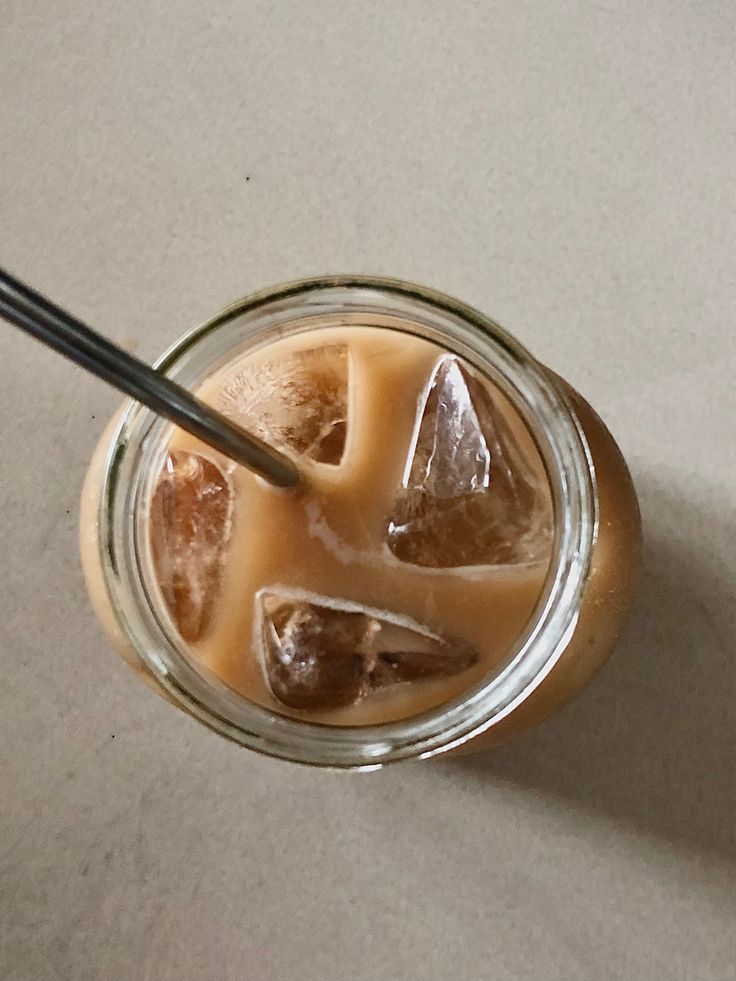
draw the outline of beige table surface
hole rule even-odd
[[[735,976],[734,803],[734,377],[732,7],[722,0],[393,2],[102,0],[4,0],[1,62],[2,261],[148,359],[229,300],[258,287],[307,274],[344,271],[394,274],[455,293],[495,316],[592,399],[619,438],[638,482],[646,528],[646,570],[632,622],[614,660],[588,692],[560,717],[500,751],[464,761],[406,765],[368,776],[314,772],[250,755],[201,728],[147,691],[111,652],[89,609],[77,559],[77,502],[86,462],[117,396],[6,326],[0,326],[1,483],[4,551],[1,604],[0,977],[5,981],[609,981],[722,981]]]

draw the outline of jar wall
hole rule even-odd
[[[101,435],[92,457],[84,482],[80,502],[79,529],[80,558],[85,582],[93,609],[102,627],[115,650],[123,660],[146,685],[168,700],[168,695],[142,661],[123,629],[114,610],[101,565],[100,536],[100,514],[101,494],[108,455],[123,411],[121,408],[112,418]]]
[[[580,691],[607,659],[621,629],[632,599],[640,561],[641,539],[638,505],[629,472],[614,439],[589,404],[562,380],[520,352],[519,364],[546,380],[541,383],[554,389],[551,396],[563,417],[566,413],[558,398],[563,387],[587,441],[597,477],[599,527],[584,595],[566,609],[579,612],[575,629],[561,657],[543,681],[514,710],[455,751],[460,752],[481,749],[501,741],[541,721]],[[116,607],[127,608],[129,594],[108,567],[101,548],[109,529],[99,527],[101,496],[109,463],[109,451],[122,415],[122,409],[104,432],[91,463],[82,496],[80,536],[83,569],[94,609],[115,648],[140,678],[174,704],[237,741],[252,746],[248,734],[240,731],[237,721],[226,728],[207,716],[206,699],[195,699],[199,710],[193,711],[194,703],[168,693],[168,681],[157,678],[158,666],[148,668],[149,651],[159,649],[157,637],[152,634],[153,648],[125,625]],[[222,328],[237,327],[237,319],[253,300],[247,298],[177,344],[167,356],[167,364],[175,364],[179,351],[190,351],[211,337],[222,351]],[[492,350],[497,329],[507,358],[511,340],[489,321],[485,324],[476,312],[470,310],[462,331],[472,330],[480,343]],[[366,726],[360,730],[375,756],[378,743],[386,749],[385,761],[426,753],[423,749],[393,751],[390,737],[381,726]],[[303,744],[297,759],[322,765],[363,766],[359,747],[352,763],[352,749],[340,749],[341,761],[333,764],[329,756],[304,754]],[[581,483],[589,483],[582,442],[574,435],[572,457],[562,456],[561,461],[576,457]],[[380,310],[398,285],[371,280],[368,286],[377,291]],[[588,503],[588,537],[578,569],[586,568],[591,546],[591,507]],[[442,297],[429,293],[423,301],[443,313]],[[553,415],[549,427],[536,427],[542,438],[552,439],[556,423]],[[299,284],[292,284],[280,293],[290,306]],[[444,742],[435,742],[429,756],[454,742],[451,736],[443,736]],[[420,288],[407,289],[406,296],[413,302]],[[447,300],[455,321],[458,316],[458,306]],[[567,428],[575,434],[575,423],[568,415]],[[448,327],[448,346],[452,349],[453,328]],[[572,518],[566,523],[569,529],[581,527]],[[314,738],[307,735],[295,738],[300,742]],[[256,305],[263,306],[262,295],[255,298]],[[311,728],[297,721],[299,731]],[[325,281],[325,289],[334,288],[334,283]],[[199,365],[212,364],[199,356]],[[176,684],[177,693],[189,690]],[[380,292],[383,285],[390,287],[385,295]],[[282,750],[273,755],[292,756]],[[308,292],[317,281],[306,284]],[[571,586],[576,580],[563,577]],[[417,724],[408,719],[413,732]],[[201,352],[210,350],[206,342]]]
[[[625,624],[633,599],[640,570],[642,546],[640,511],[634,486],[628,467],[616,442],[600,417],[584,398],[561,379],[556,379],[565,387],[587,440],[596,474],[599,515],[598,535],[594,548],[590,575],[575,631],[565,652],[541,685],[508,716],[455,752],[472,752],[497,744],[543,721],[582,691],[607,661]]]

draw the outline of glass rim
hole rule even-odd
[[[456,748],[500,722],[531,695],[563,655],[575,626],[589,574],[597,527],[597,494],[591,457],[580,423],[558,380],[503,328],[475,309],[442,293],[399,280],[367,276],[325,276],[290,282],[245,296],[183,335],[157,360],[156,367],[187,385],[213,367],[215,355],[196,371],[204,344],[220,337],[221,358],[232,352],[220,335],[239,320],[251,318],[251,335],[261,336],[257,318],[266,315],[293,322],[299,313],[305,319],[355,310],[366,316],[391,313],[406,322],[408,332],[435,340],[448,350],[470,360],[514,402],[542,454],[553,497],[555,521],[553,556],[537,607],[502,669],[449,702],[399,721],[363,726],[330,726],[284,716],[247,700],[202,666],[195,666],[163,617],[147,584],[151,574],[148,541],[140,516],[162,462],[172,425],[137,403],[127,404],[114,431],[103,469],[99,517],[100,558],[106,590],[121,629],[147,671],[180,707],[220,734],[263,754],[312,765],[368,770],[406,758],[425,758]]]

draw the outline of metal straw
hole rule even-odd
[[[164,375],[130,354],[0,268],[0,316],[97,376],[237,462],[252,470],[277,487],[292,488],[299,482],[300,476],[295,464],[287,457],[234,423]]]

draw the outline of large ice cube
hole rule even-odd
[[[324,710],[354,704],[371,691],[393,684],[455,675],[477,663],[477,654],[465,645],[443,638],[409,618],[348,602],[307,593],[261,591],[256,597],[256,635],[254,639],[269,687],[276,698],[290,708]]]
[[[404,476],[404,485],[388,524],[388,545],[400,560],[422,566],[439,568],[489,564],[516,564],[542,560],[550,544],[551,512],[546,488],[531,466],[489,391],[457,358],[447,355],[436,363],[423,404]]]
[[[333,344],[318,348],[296,351],[268,362],[248,364],[227,381],[215,402],[218,409],[271,444],[288,448],[322,463],[338,464],[342,458],[347,434],[349,361],[347,345]]]
[[[232,527],[233,489],[229,478],[218,465],[203,456],[174,449],[168,454],[152,499],[150,515],[151,544],[156,573],[165,601],[182,637],[189,642],[200,641],[211,624],[217,599],[220,594],[224,564]]]

